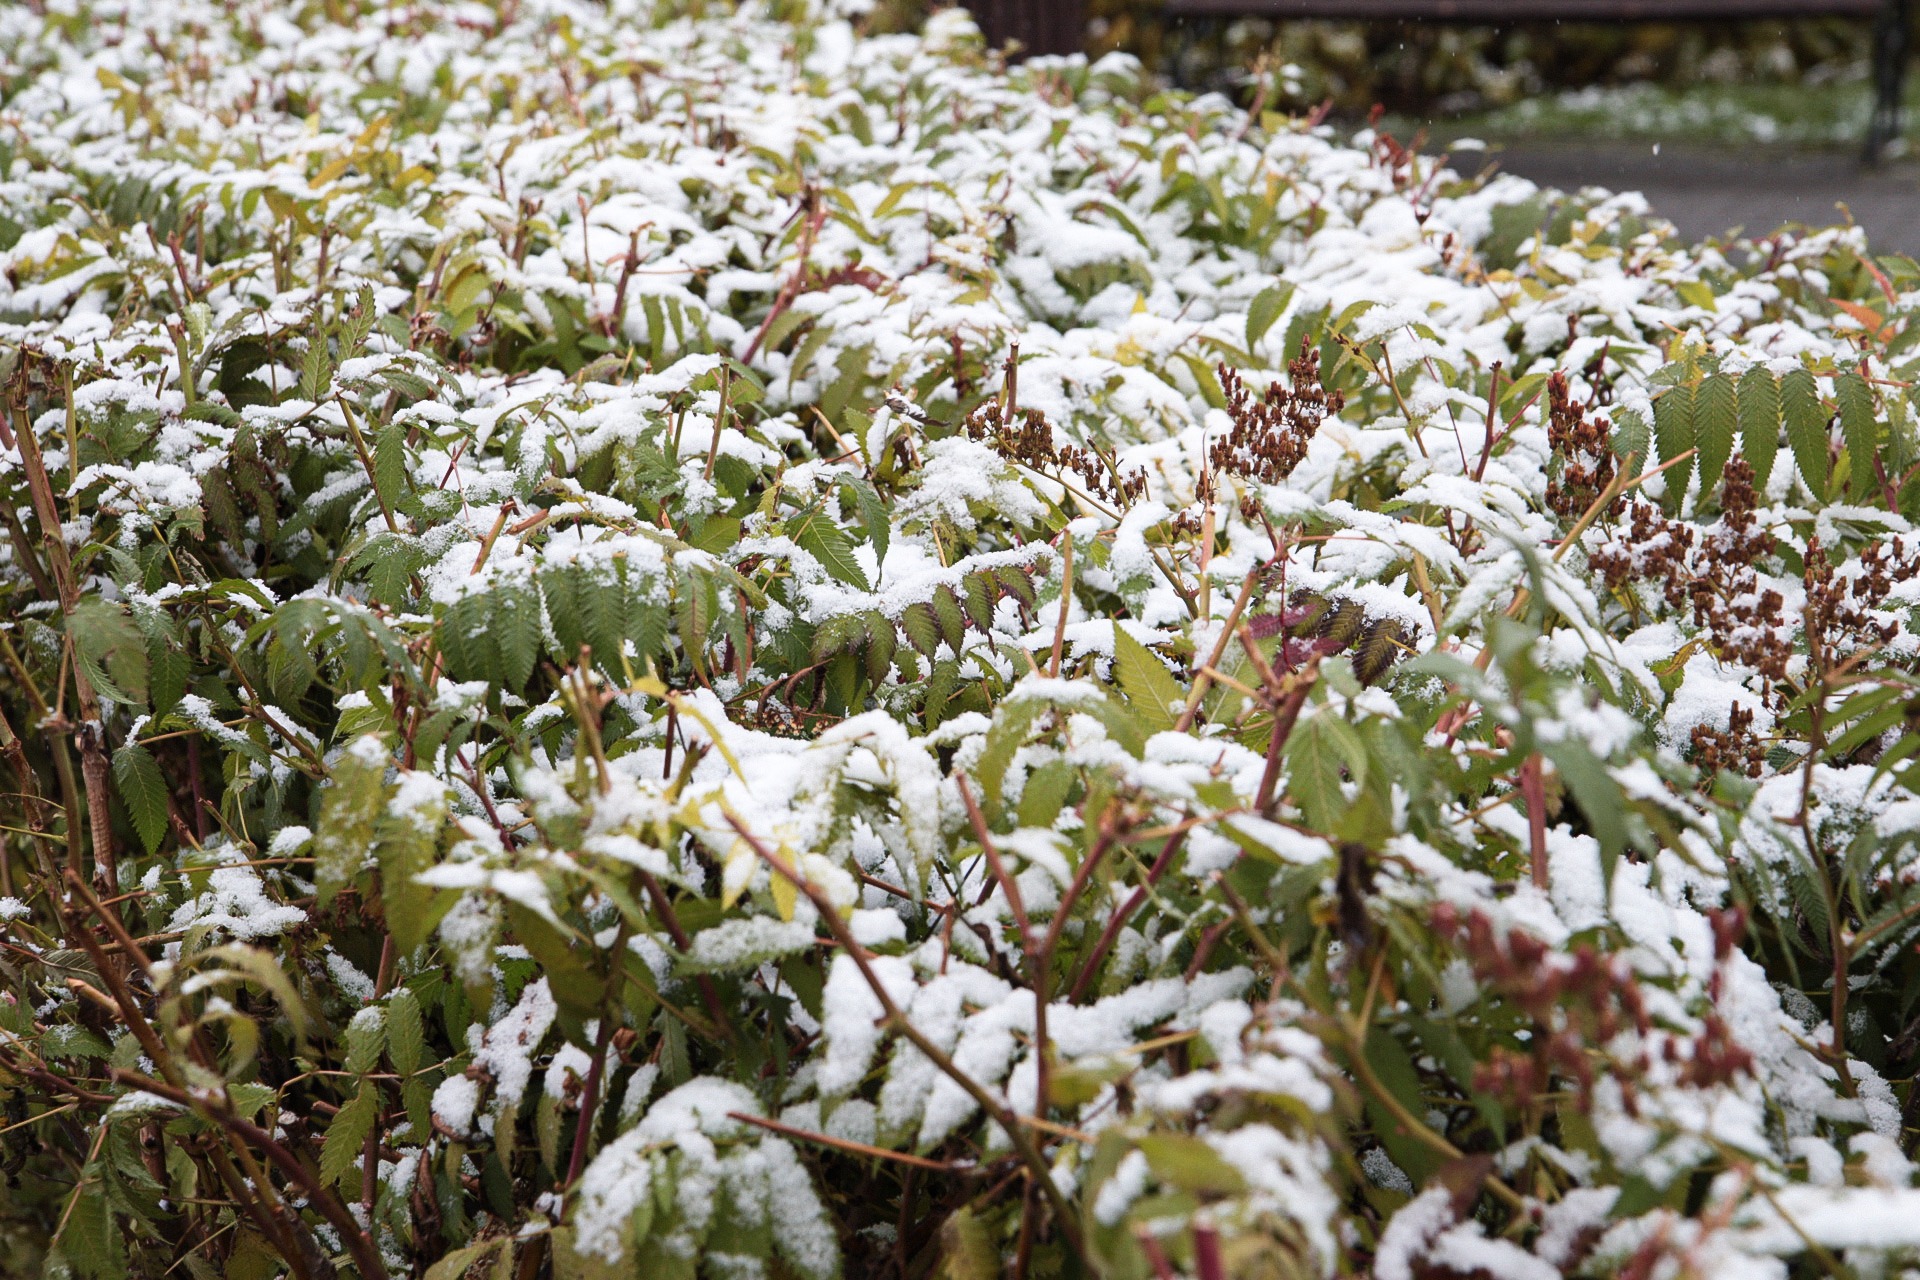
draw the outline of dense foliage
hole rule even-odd
[[[466,3],[51,3],[0,7],[0,1083],[5,1269],[50,1277],[746,1277],[1879,1276],[1920,1265],[1909,1112],[1920,1042],[1916,427],[1920,270],[1843,229],[1689,249],[1631,197],[1554,198],[1515,178],[1467,182],[1379,137],[1155,91],[1124,58],[997,67],[957,12],[914,35],[861,40],[832,4]]]

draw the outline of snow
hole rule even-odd
[[[326,981],[332,1020],[376,994],[312,900],[301,756],[358,761],[383,779],[379,831],[425,836],[434,862],[412,884],[444,907],[429,964],[466,990],[479,1023],[431,1097],[445,1133],[506,1148],[528,1096],[575,1098],[594,1062],[561,979],[540,973],[509,921],[531,914],[581,948],[626,944],[674,1007],[697,1009],[701,984],[785,1000],[795,1062],[764,1096],[714,1075],[685,1082],[647,1023],[604,1064],[614,1135],[550,1209],[589,1254],[618,1263],[644,1204],[675,1210],[661,1247],[713,1274],[766,1274],[711,1217],[722,1203],[804,1277],[834,1275],[840,1245],[795,1147],[729,1115],[780,1113],[852,1142],[999,1155],[1007,1141],[973,1094],[889,1025],[857,954],[917,1031],[994,1099],[1035,1110],[1041,1062],[1094,1096],[1049,1103],[1048,1157],[1099,1225],[1130,1233],[1158,1186],[1139,1139],[1172,1131],[1206,1142],[1246,1184],[1207,1209],[1227,1237],[1286,1228],[1312,1274],[1353,1269],[1353,1154],[1309,1120],[1340,1114],[1354,1087],[1298,990],[1255,974],[1222,883],[1292,895],[1243,904],[1261,928],[1334,930],[1345,859],[1366,863],[1369,927],[1398,946],[1441,906],[1544,948],[1526,977],[1568,979],[1591,944],[1608,981],[1635,982],[1649,1019],[1583,1045],[1601,1070],[1581,1134],[1509,1145],[1497,1170],[1538,1196],[1538,1232],[1487,1230],[1364,1136],[1359,1175],[1410,1200],[1385,1223],[1372,1264],[1380,1280],[1437,1270],[1531,1280],[1585,1265],[1583,1239],[1605,1232],[1609,1251],[1667,1237],[1706,1273],[1772,1275],[1812,1237],[1873,1275],[1910,1265],[1920,1215],[1895,1086],[1864,1061],[1835,1066],[1826,994],[1716,947],[1712,916],[1752,886],[1756,908],[1790,920],[1810,838],[1836,852],[1879,839],[1872,896],[1912,881],[1920,808],[1870,755],[1765,769],[1750,791],[1695,792],[1691,735],[1748,710],[1767,745],[1799,734],[1771,681],[1643,578],[1603,590],[1594,573],[1624,524],[1609,512],[1577,541],[1541,499],[1553,461],[1541,405],[1516,403],[1491,449],[1485,380],[1560,372],[1616,424],[1681,369],[1812,371],[1822,397],[1858,368],[1885,394],[1915,381],[1909,358],[1829,313],[1866,247],[1857,229],[1690,249],[1665,236],[1638,198],[1594,192],[1510,267],[1488,262],[1496,214],[1545,194],[1518,178],[1391,172],[1371,135],[1241,116],[1223,96],[1157,95],[1126,57],[994,67],[964,12],[940,11],[918,36],[864,36],[865,0],[803,3],[804,32],[760,5],[694,18],[647,3],[420,6],[417,39],[259,3],[180,2],[77,25],[22,5],[0,13],[15,148],[0,199],[20,235],[0,256],[0,339],[74,375],[76,425],[97,440],[133,419],[154,431],[131,455],[72,470],[65,413],[42,404],[31,427],[71,492],[70,547],[112,549],[93,592],[196,628],[197,650],[260,645],[275,694],[205,689],[113,721],[114,742],[195,732],[226,767],[222,815],[274,826],[147,858],[134,879],[184,992],[220,1017],[218,947],[274,948],[299,983]],[[1361,802],[1334,832],[1307,820],[1304,759],[1290,755],[1263,810],[1261,737],[1204,704],[1190,732],[1111,681],[1120,632],[1148,647],[1182,691],[1224,630],[1228,601],[1282,543],[1288,553],[1252,608],[1269,618],[1302,589],[1397,623],[1418,671],[1362,690],[1332,652],[1295,732],[1344,751],[1327,803]],[[408,706],[459,723],[465,745],[413,761],[393,731],[401,681],[345,689],[339,635],[382,634],[417,656],[526,627],[538,666],[568,663],[576,579],[640,618],[681,621],[690,590],[714,584],[714,612],[648,655],[628,636],[603,654],[605,771],[544,677],[513,693],[451,667],[425,670]],[[1323,322],[1399,372],[1386,390],[1348,363],[1349,410],[1325,422],[1284,484],[1201,474],[1229,419],[1204,385],[1216,353],[1245,353],[1251,390],[1285,378],[1283,342]],[[226,581],[120,582],[122,568],[211,507],[208,484],[241,443],[223,408],[302,462],[273,480],[299,502],[298,555],[346,558],[324,579],[285,566],[251,512]],[[582,326],[636,344],[624,364],[496,369],[482,337],[375,334],[313,389],[292,365],[365,284],[387,324],[420,315],[439,267],[463,272],[523,354]],[[884,629],[1002,570],[1029,574],[1038,605],[1003,599],[828,713],[782,682],[836,619]],[[1807,533],[1843,550],[1842,582],[1908,522],[1871,504],[1815,501],[1786,448],[1759,500],[1784,549],[1754,570],[1801,646]],[[957,426],[973,396],[1015,395],[1000,370],[1018,347],[1018,406],[1042,412],[1051,444],[1097,447],[1148,492],[1110,512]],[[199,209],[224,257],[177,316],[173,254],[96,208],[131,178],[167,210]],[[1509,994],[1439,943],[1375,1009],[1384,1026],[1431,1014],[1470,1025]],[[992,818],[1034,931],[1081,885],[1041,1007],[1007,896],[978,857],[958,773]],[[337,721],[279,690],[276,622],[304,606],[339,623],[317,647]],[[346,432],[403,401],[405,509],[386,510]],[[1850,648],[1850,679],[1904,681],[1920,587],[1903,581],[1878,608],[1895,639]],[[1146,837],[1196,820],[1079,998],[1060,988],[1145,881]],[[1614,1177],[1664,1187],[1729,1162],[1703,1214],[1615,1213]],[[1510,751],[1544,753],[1547,884],[1535,887]],[[377,602],[353,556],[371,537],[402,545],[425,591]],[[1401,755],[1452,685],[1477,714],[1424,742],[1441,782],[1425,790]],[[276,402],[233,406],[219,352],[244,339],[281,353],[249,379]],[[1718,1025],[1752,1064],[1705,1085],[1688,1074]],[[728,419],[713,382],[726,357],[749,368],[760,401]],[[831,208],[800,261],[798,171]],[[279,238],[302,221],[338,227],[324,289],[313,246]],[[851,533],[845,563],[799,524],[810,502]],[[1256,296],[1277,282],[1292,293],[1263,338],[1246,342]],[[205,377],[181,387],[169,319],[191,328]],[[40,947],[27,899],[2,898],[12,946]],[[1066,768],[1076,799],[1039,819],[1042,771]],[[684,953],[637,880],[687,905]],[[1318,937],[1336,990],[1367,949]],[[410,1134],[397,1171],[442,1158],[446,1135]],[[941,719],[923,697],[933,665],[968,711]],[[1911,937],[1853,974],[1870,1001]],[[1718,517],[1697,485],[1681,514],[1705,537]],[[826,970],[816,1019],[791,956]],[[810,896],[769,870],[761,845],[800,872]],[[1500,621],[1527,592],[1532,641]],[[694,518],[739,518],[697,550]],[[1522,1043],[1579,1021],[1563,1002]],[[22,607],[21,634],[59,620],[45,604]],[[1124,810],[1130,838],[1101,847],[1101,823]],[[1124,1150],[1102,1182],[1091,1171],[1108,1136]],[[383,379],[408,373],[432,393],[395,395]],[[778,296],[795,327],[760,335]],[[1215,521],[1204,572],[1190,531]]]

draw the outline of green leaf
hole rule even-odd
[[[1342,766],[1352,769],[1358,782],[1364,775],[1364,746],[1348,723],[1323,709],[1296,726],[1288,740],[1286,750],[1288,790],[1312,827],[1331,832],[1348,805],[1342,785]]]
[[[1237,1169],[1201,1138],[1186,1134],[1166,1133],[1146,1135],[1135,1140],[1135,1146],[1145,1157],[1149,1167],[1159,1181],[1190,1192],[1234,1196],[1246,1190],[1245,1180]]]
[[[1860,504],[1870,501],[1877,489],[1877,478],[1874,465],[1881,447],[1879,424],[1871,386],[1861,374],[1855,371],[1846,371],[1835,378],[1835,394],[1842,431],[1849,457],[1849,498]]]
[[[840,582],[863,591],[872,589],[865,573],[855,557],[852,542],[845,532],[816,510],[807,514],[790,534],[795,544],[815,558],[830,575]]]
[[[228,406],[204,399],[200,399],[186,409],[183,416],[191,420],[211,422],[230,429],[239,427],[245,421],[240,414]]]
[[[1371,1028],[1365,1039],[1363,1053],[1373,1075],[1406,1113],[1417,1118],[1427,1110],[1421,1099],[1418,1073],[1408,1052],[1392,1034],[1381,1028]],[[1370,1094],[1366,1100],[1366,1112],[1375,1134],[1394,1161],[1408,1173],[1417,1186],[1422,1185],[1440,1164],[1440,1157],[1397,1120],[1392,1109]]]
[[[416,373],[402,369],[390,367],[378,374],[379,379],[393,390],[417,400],[429,400],[435,397],[436,389],[433,383]]]
[[[599,575],[582,571],[575,580],[574,621],[598,664],[606,671],[617,676],[622,672],[622,621],[627,609],[624,585],[619,575]],[[549,613],[558,629],[560,619],[553,612],[550,599]]]
[[[983,748],[974,766],[974,776],[981,789],[982,801],[990,818],[997,815],[1001,801],[1001,787],[1014,755],[1023,744],[1036,716],[1045,709],[1045,704],[1035,699],[1025,699],[1010,706],[1004,704],[995,711]]]
[[[303,359],[299,388],[301,399],[317,402],[323,398],[332,383],[332,367],[325,334],[317,331],[309,337]]]
[[[990,571],[978,570],[966,575],[962,582],[966,611],[975,628],[985,634],[991,632],[995,603],[998,594],[997,585]]]
[[[1612,445],[1615,455],[1625,462],[1630,461],[1637,472],[1646,470],[1652,457],[1651,430],[1644,417],[1635,410],[1621,410],[1616,414]]]
[[[66,620],[67,632],[73,637],[76,656],[102,698],[126,705],[144,705],[148,695],[147,640],[126,608],[96,595],[84,596]]]
[[[939,625],[931,604],[927,602],[916,602],[903,610],[900,621],[901,628],[914,648],[931,660],[941,640]]]
[[[167,830],[168,788],[157,762],[149,750],[136,742],[130,741],[113,754],[112,773],[115,786],[127,808],[135,829],[149,853],[157,849]]]
[[[417,877],[434,866],[441,831],[448,813],[444,790],[436,787],[435,793],[405,813],[393,815],[383,823],[377,851],[385,923],[399,954],[407,956],[423,943],[443,912],[435,912],[436,895],[433,889],[417,882]],[[413,775],[413,782],[424,788],[435,785],[425,775]]]
[[[388,998],[386,1032],[387,1052],[395,1070],[406,1077],[419,1071],[426,1061],[424,1025],[419,1001],[410,987],[401,986]]]
[[[1700,478],[1700,500],[1703,504],[1718,484],[1731,453],[1738,424],[1735,382],[1725,373],[1716,373],[1703,381],[1695,391],[1694,413],[1696,442],[1699,451],[1696,461]]]
[[[1037,595],[1030,573],[1023,568],[1012,565],[1002,565],[993,570],[994,577],[1004,591],[1020,601],[1027,609],[1031,610],[1037,606]]]
[[[186,690],[190,666],[188,656],[184,651],[163,639],[157,640],[150,637],[147,645],[149,676],[149,704],[155,719],[163,717],[176,708]]]
[[[384,508],[390,512],[399,509],[407,484],[406,425],[397,421],[384,428],[376,440],[374,459],[374,475],[376,492]]]
[[[897,650],[897,637],[894,624],[877,610],[871,610],[862,615],[866,621],[865,669],[869,682],[877,686],[883,682],[891,668],[894,655]]]
[[[504,1247],[510,1256],[513,1238],[509,1235],[496,1237],[451,1251],[432,1264],[424,1273],[423,1280],[462,1280],[475,1265]]]
[[[1186,692],[1160,659],[1132,636],[1116,621],[1113,625],[1114,647],[1114,675],[1127,702],[1146,723],[1150,732],[1172,730],[1177,722],[1179,713],[1175,708],[1184,704]]]
[[[947,1217],[939,1226],[939,1261],[934,1280],[997,1280],[1005,1273],[988,1222],[970,1208],[964,1206]]]
[[[339,756],[330,779],[322,791],[319,825],[314,839],[315,877],[318,905],[324,910],[341,890],[353,882],[374,842],[375,825],[385,803],[385,773],[388,757],[387,747],[377,736],[367,735],[357,740]]]
[[[843,614],[830,617],[819,624],[814,633],[811,652],[814,663],[823,662],[838,654],[850,651],[861,644],[866,633],[866,623],[862,614]]]
[[[707,516],[700,524],[698,533],[690,539],[690,545],[715,555],[721,555],[739,541],[742,526],[740,519],[724,514]]]
[[[1691,388],[1676,385],[1654,401],[1656,446],[1661,464],[1670,462],[1696,446],[1694,393]],[[1690,459],[1672,467],[1663,474],[1666,487],[1665,505],[1671,511],[1677,510],[1684,498],[1696,460]]]
[[[1249,306],[1245,329],[1247,352],[1252,353],[1261,339],[1284,312],[1294,293],[1294,285],[1283,281],[1267,287],[1258,293]]]
[[[1754,473],[1756,488],[1763,492],[1773,468],[1778,448],[1781,413],[1781,394],[1778,382],[1765,368],[1756,365],[1749,368],[1740,380],[1737,398],[1742,450]]]
[[[79,1274],[93,1280],[117,1280],[126,1274],[126,1260],[121,1232],[115,1223],[104,1189],[97,1179],[82,1183],[74,1192],[64,1226],[59,1236],[59,1250]]]
[[[1601,846],[1604,874],[1610,884],[1613,863],[1627,847],[1628,831],[1624,817],[1628,809],[1624,793],[1602,761],[1583,744],[1572,739],[1563,739],[1554,743],[1542,743],[1541,750],[1554,765],[1587,818],[1589,829]]]
[[[1779,386],[1787,438],[1802,478],[1814,499],[1824,501],[1828,494],[1830,469],[1829,442],[1830,414],[1821,399],[1813,375],[1804,368],[1791,372],[1780,379]]]
[[[542,637],[540,602],[536,594],[516,588],[503,588],[492,593],[493,604],[492,623],[501,661],[500,680],[508,688],[515,691],[523,689],[531,676],[540,654]]]
[[[323,1184],[329,1186],[339,1183],[359,1162],[367,1135],[371,1132],[377,1118],[378,1104],[378,1087],[371,1083],[363,1083],[353,1099],[339,1109],[326,1129],[320,1161],[320,1174]]]
[[[943,585],[935,590],[931,603],[943,639],[956,656],[961,654],[965,642],[966,622],[957,596],[950,587]]]
[[[840,477],[840,486],[853,495],[867,533],[867,539],[874,548],[877,565],[883,564],[889,547],[891,532],[891,520],[889,511],[872,485],[863,479],[843,473]]]
[[[349,1021],[345,1034],[347,1049],[343,1070],[350,1076],[363,1076],[375,1068],[385,1047],[385,1011],[379,1006],[369,1006]]]

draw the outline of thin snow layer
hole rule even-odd
[[[510,1115],[520,1102],[533,1075],[535,1056],[558,1011],[546,977],[527,983],[513,1009],[486,1031],[482,1044],[473,1059],[474,1066],[487,1074],[493,1082],[495,1099],[500,1113]]]
[[[237,940],[248,941],[274,937],[306,921],[307,915],[303,909],[271,898],[264,882],[252,868],[242,865],[221,865],[206,875],[206,890],[178,906],[166,925],[169,932],[222,934]],[[244,862],[244,856],[235,851],[231,856],[233,862]]]
[[[1591,575],[1609,520],[1572,539],[1541,500],[1553,461],[1539,395],[1498,416],[1460,388],[1497,361],[1511,387],[1565,369],[1573,397],[1645,416],[1669,353],[1729,372],[1861,369],[1889,389],[1912,381],[1823,302],[1865,247],[1857,229],[1779,237],[1761,252],[1677,246],[1634,199],[1589,192],[1563,206],[1573,224],[1490,264],[1496,219],[1549,192],[1384,162],[1384,139],[1250,120],[1220,96],[1155,95],[1126,57],[997,67],[957,9],[912,36],[860,37],[861,0],[740,8],[698,20],[643,1],[529,0],[488,13],[422,0],[417,40],[309,19],[268,0],[96,6],[56,40],[35,5],[0,8],[12,147],[0,201],[20,233],[0,255],[0,342],[79,372],[73,426],[99,441],[152,430],[142,458],[70,470],[64,412],[32,424],[48,460],[133,554],[163,521],[197,515],[243,437],[305,449],[324,478],[309,506],[357,513],[353,540],[398,540],[425,589],[412,616],[356,592],[311,597],[353,628],[490,635],[489,599],[524,596],[540,656],[558,661],[562,573],[663,616],[691,583],[727,582],[706,625],[760,656],[676,699],[672,757],[641,653],[616,709],[637,726],[592,797],[575,796],[563,705],[516,706],[529,755],[509,777],[447,750],[393,777],[385,822],[455,840],[416,886],[455,897],[436,933],[455,980],[508,992],[507,906],[553,922],[582,903],[612,947],[606,868],[719,903],[684,953],[664,926],[626,939],[670,999],[708,970],[782,991],[778,961],[816,945],[836,911],[869,957],[832,949],[817,1020],[792,1001],[810,1045],[778,1100],[831,1133],[905,1148],[1006,1143],[971,1092],[885,1023],[893,1010],[997,1102],[1036,1109],[1042,1013],[1052,1068],[1105,1084],[1070,1119],[1129,1143],[1158,1126],[1207,1142],[1247,1186],[1210,1210],[1228,1232],[1290,1220],[1324,1273],[1342,1270],[1344,1162],[1301,1117],[1333,1115],[1349,1087],[1301,1008],[1228,967],[1185,977],[1185,938],[1225,922],[1208,886],[1246,852],[1332,883],[1335,846],[1255,808],[1263,757],[1225,734],[1172,731],[1175,701],[1112,692],[1124,636],[1179,664],[1212,651],[1238,583],[1272,557],[1276,529],[1321,529],[1288,556],[1286,582],[1396,622],[1407,649],[1464,668],[1522,588],[1552,619],[1528,660],[1575,682],[1525,706],[1499,669],[1457,676],[1488,723],[1533,734],[1561,784],[1601,775],[1668,819],[1674,847],[1609,864],[1597,824],[1561,814],[1544,831],[1549,886],[1497,881],[1459,852],[1532,837],[1514,804],[1430,815],[1431,839],[1408,834],[1415,797],[1391,787],[1376,890],[1386,909],[1476,913],[1555,950],[1604,935],[1616,970],[1644,980],[1653,1017],[1607,1048],[1650,1064],[1633,1097],[1600,1079],[1588,1118],[1612,1167],[1659,1188],[1710,1161],[1754,1169],[1714,1230],[1652,1213],[1619,1223],[1592,1164],[1541,1143],[1502,1158],[1547,1160],[1578,1186],[1547,1208],[1532,1246],[1488,1236],[1427,1189],[1385,1225],[1374,1266],[1382,1280],[1433,1267],[1528,1280],[1577,1264],[1576,1240],[1604,1229],[1627,1252],[1664,1231],[1705,1270],[1762,1275],[1809,1238],[1833,1250],[1920,1248],[1895,1092],[1866,1062],[1834,1063],[1823,1012],[1740,953],[1717,959],[1710,911],[1728,902],[1728,856],[1784,916],[1809,836],[1838,851],[1866,832],[1911,841],[1920,812],[1872,762],[1769,772],[1731,814],[1684,796],[1676,754],[1765,704],[1766,681],[1642,583],[1603,593]],[[667,1246],[688,1258],[722,1199],[809,1277],[836,1270],[838,1247],[793,1149],[733,1117],[763,1109],[740,1085],[701,1077],[654,1100],[662,1066],[649,1062],[622,1086],[619,1135],[593,1158],[564,1211],[583,1250],[614,1261],[674,1164]],[[1134,873],[1109,863],[1081,901],[1114,934],[1108,972],[1084,1000],[1023,986],[1009,893],[964,846],[984,764],[1010,810],[1039,807],[1049,769],[1084,770],[1164,823],[1221,807],[1234,815],[1191,834],[1157,891],[1121,921]],[[1177,588],[1162,562],[1176,521],[1199,518],[1207,456],[1229,423],[1212,388],[1214,353],[1241,353],[1259,393],[1314,317],[1344,317],[1346,340],[1394,367],[1392,403],[1326,422],[1285,484],[1245,484],[1225,502],[1201,600]],[[788,674],[774,657],[837,622],[906,626],[983,572],[1022,574],[1034,603],[1004,598],[929,649],[1000,702],[923,731],[891,672],[867,709],[806,740],[742,723],[743,693]],[[571,344],[580,321],[646,352],[624,368],[493,370],[462,336],[444,364],[382,327],[317,390],[277,363],[252,374],[279,402],[236,406],[215,363],[226,349],[308,349],[316,316],[342,320],[360,295],[403,326],[443,266],[472,305],[534,346]],[[565,1093],[593,1061],[556,1035],[556,993],[538,976],[484,1017],[431,1100],[440,1127],[474,1141],[538,1089]],[[783,502],[837,503],[902,453],[900,493],[846,556],[798,532],[777,500],[746,511],[732,546],[700,551],[641,519],[625,479],[669,450],[685,516],[727,510],[716,466],[777,478]],[[141,884],[184,953],[209,941],[262,943],[308,925],[309,884],[221,847]],[[968,395],[995,392],[1041,414],[1052,446],[1099,445],[1148,494],[1117,511],[951,427]],[[1756,516],[1800,552],[1812,526],[1830,547],[1904,533],[1904,519],[1865,507],[1810,509],[1796,449],[1781,448]],[[238,762],[235,784],[282,785],[289,757],[322,750],[286,712],[259,705],[258,742],[192,692],[169,715]],[[1004,841],[1024,908],[1044,930],[1085,863],[1088,834],[1065,820]],[[402,400],[403,482],[434,519],[395,521],[348,440],[371,406]],[[1299,730],[1341,741],[1403,717],[1398,693],[1346,689],[1307,709]],[[223,255],[182,315],[168,314],[184,264],[148,223],[190,212]],[[1090,1197],[1095,1220],[1118,1225],[1156,1190],[1153,1166],[1135,1150]],[[1711,1009],[1753,1068],[1704,1086],[1683,1072]],[[263,581],[221,584],[233,642],[283,603]],[[752,368],[759,419],[724,412],[715,374],[728,357]],[[123,586],[130,609],[212,605],[206,585]],[[1438,975],[1437,1011],[1453,1017],[1486,994],[1462,962]],[[444,680],[432,710],[482,720],[487,682]],[[1912,662],[1911,581],[1890,596],[1888,655]],[[337,228],[326,261],[282,250],[292,220]],[[342,994],[371,1000],[375,981],[334,950],[316,952]],[[781,590],[751,611],[724,575],[753,560]],[[1799,617],[1800,579],[1769,563],[1756,582]],[[178,384],[176,328],[200,348],[201,385]],[[288,825],[271,838],[271,859],[297,861],[311,833]],[[345,748],[385,775],[391,752],[371,733]],[[835,420],[818,409],[848,385],[878,390]],[[1085,1174],[1076,1136],[1054,1144],[1064,1182]],[[378,720],[384,693],[360,690],[337,710]],[[534,527],[495,538],[509,508],[541,505]],[[820,192],[831,209],[800,250],[793,236]],[[1269,204],[1261,235],[1219,212]],[[1143,1047],[1196,1042],[1188,1070]],[[122,202],[142,211],[123,235],[99,211]],[[1129,617],[1094,616],[1085,594],[1111,593]],[[542,846],[542,825],[581,832],[577,847]],[[843,454],[809,454],[818,415]],[[446,89],[443,113],[392,110]],[[708,1269],[753,1270],[719,1242]],[[1062,598],[1066,545],[1083,592]],[[1160,731],[1123,743],[1132,711]],[[1057,635],[1065,669],[1040,675]]]
[[[598,1153],[581,1175],[573,1217],[576,1249],[616,1262],[625,1254],[634,1210],[653,1194],[653,1181],[667,1148],[676,1148],[681,1158],[675,1170],[674,1202],[689,1225],[703,1224],[712,1210],[714,1193],[723,1189],[741,1230],[771,1226],[775,1249],[793,1269],[810,1280],[825,1280],[839,1272],[839,1245],[805,1168],[787,1142],[734,1117],[761,1115],[758,1099],[739,1084],[702,1076],[683,1085],[653,1103],[640,1122]]]

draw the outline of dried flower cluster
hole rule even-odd
[[[1323,420],[1339,414],[1345,403],[1343,394],[1326,390],[1320,381],[1320,353],[1304,339],[1299,354],[1289,363],[1286,383],[1275,379],[1257,401],[1237,371],[1223,364],[1218,370],[1231,426],[1227,433],[1214,439],[1208,451],[1208,471],[1265,484],[1277,484],[1287,479],[1302,462]]]
[[[1147,474],[1138,468],[1122,470],[1109,454],[1071,443],[1056,445],[1054,428],[1042,411],[1032,408],[1008,410],[997,400],[987,400],[966,417],[962,425],[967,437],[985,443],[1004,459],[1063,480],[1072,474],[1079,490],[1114,507],[1123,509],[1142,499],[1147,491]]]
[[[1616,477],[1616,464],[1611,437],[1611,423],[1606,419],[1592,416],[1572,399],[1566,375],[1557,369],[1548,379],[1548,435],[1551,458],[1546,493],[1547,506],[1564,519],[1577,519],[1610,488]]]

